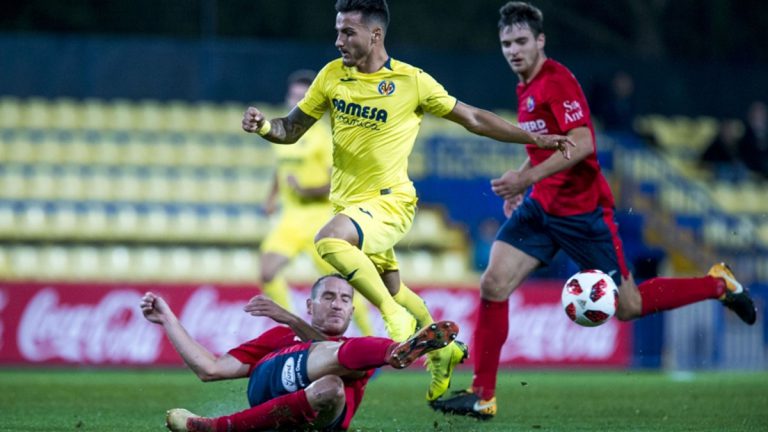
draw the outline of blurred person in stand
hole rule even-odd
[[[768,110],[765,103],[761,101],[754,101],[749,107],[747,115],[744,134],[738,144],[739,153],[742,161],[750,171],[761,176],[764,179],[768,179]]]
[[[742,162],[739,148],[743,131],[743,126],[739,120],[733,119],[725,119],[720,122],[717,135],[709,144],[699,157],[699,162],[703,167],[712,171],[716,180],[728,181],[735,182],[744,179],[747,173],[745,166]]]

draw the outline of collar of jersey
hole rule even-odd
[[[374,77],[379,74],[384,73],[389,73],[394,71],[392,67],[392,58],[388,57],[382,68],[374,72],[370,73],[362,73],[355,67],[346,68],[349,76],[364,77]]]

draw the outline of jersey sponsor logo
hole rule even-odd
[[[392,81],[388,81],[384,80],[379,83],[377,88],[379,93],[384,96],[388,96],[394,93],[396,88],[395,83]]]
[[[386,110],[375,107],[365,106],[352,102],[348,102],[342,99],[332,99],[332,103],[336,112],[334,116],[335,120],[351,126],[355,126],[375,130],[379,130],[380,123],[387,123],[388,114]]]
[[[584,118],[583,110],[579,102],[574,100],[572,101],[568,100],[563,102],[563,107],[565,110],[565,124],[570,123],[578,121]]]
[[[528,112],[532,112],[535,108],[535,101],[533,97],[534,96],[529,96],[526,101],[526,108]]]
[[[341,80],[339,81],[344,82],[348,82],[357,81],[357,79],[353,77],[344,77],[339,79]]]
[[[372,218],[374,218],[373,217],[372,213],[362,208],[359,208],[359,211],[367,215]]]
[[[296,373],[295,366],[294,357],[289,357],[284,364],[282,372],[281,377],[282,384],[286,391],[291,392],[297,391]]]
[[[532,120],[519,123],[519,127],[529,132],[535,132],[539,133],[542,132],[546,132],[547,130],[546,122],[542,119],[535,119],[537,120]]]

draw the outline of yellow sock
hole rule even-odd
[[[422,328],[434,322],[434,321],[423,299],[401,282],[399,292],[394,297],[395,301],[402,306],[415,317],[418,327]]]
[[[289,288],[286,280],[283,276],[279,275],[274,277],[271,281],[263,283],[262,292],[279,305],[289,311],[293,310],[290,299]]]
[[[320,256],[341,274],[346,277],[353,287],[384,314],[388,314],[399,307],[392,297],[382,280],[374,265],[362,251],[344,240],[333,238],[322,238],[314,244]]]
[[[369,336],[373,335],[373,331],[368,308],[368,301],[363,296],[358,294],[353,297],[353,304],[355,308],[353,315],[353,320],[358,329],[359,329],[362,336]]]

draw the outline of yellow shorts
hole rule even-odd
[[[291,207],[284,209],[276,226],[270,232],[262,243],[261,248],[261,253],[274,253],[293,258],[302,252],[315,253],[314,238],[316,234],[333,216],[332,208],[330,204],[323,205],[309,205],[298,207]]]
[[[411,193],[393,191],[390,193],[377,196],[343,208],[335,206],[334,211],[345,215],[351,218],[359,229],[359,233],[361,244],[361,250],[369,257],[376,267],[379,274],[385,271],[398,270],[398,264],[393,247],[408,233],[412,225],[417,206],[417,197]]]

